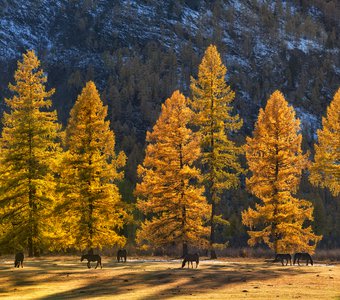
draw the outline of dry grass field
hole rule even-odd
[[[126,300],[133,299],[255,299],[340,299],[340,264],[316,263],[312,266],[283,266],[279,263],[273,263],[259,259],[220,259],[216,261],[206,260],[201,261],[198,269],[181,269],[180,260],[149,259],[145,260],[136,258],[124,263],[117,263],[112,257],[103,257],[103,269],[87,269],[85,261],[81,263],[78,257],[45,257],[37,259],[25,259],[24,269],[14,269],[12,257],[0,257],[0,298],[8,299],[122,299]]]

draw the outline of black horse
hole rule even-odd
[[[102,269],[101,258],[101,256],[96,254],[86,254],[81,256],[81,263],[85,258],[88,261],[87,266],[89,268],[91,268],[90,262],[95,261],[97,262],[97,264],[95,268],[96,269],[99,264]]]
[[[299,263],[300,259],[305,260],[306,260],[306,263],[307,267],[309,262],[310,262],[312,266],[313,265],[313,261],[311,255],[308,253],[297,253],[294,255],[294,259],[293,263],[295,266],[296,260],[299,266],[301,265]]]
[[[292,261],[291,256],[290,254],[276,254],[275,258],[273,262],[276,262],[281,261],[283,267],[284,266],[284,262],[286,259],[286,264],[287,266],[289,261],[290,265],[292,265]]]
[[[123,258],[125,263],[127,259],[127,251],[124,249],[120,249],[119,251],[118,249],[117,256],[117,260],[118,262],[122,261],[123,263]]]
[[[185,264],[188,263],[188,269],[189,267],[190,262],[193,269],[193,262],[196,262],[196,268],[198,267],[199,261],[199,256],[196,252],[195,254],[186,254],[184,257],[184,259],[182,263],[182,268],[184,268]]]
[[[19,268],[21,264],[22,269],[23,268],[24,254],[20,252],[18,253],[16,253],[15,257],[14,266],[15,268]]]

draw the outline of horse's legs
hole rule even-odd
[[[91,268],[90,261],[88,261],[87,265],[89,269]]]

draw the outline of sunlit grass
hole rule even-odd
[[[288,266],[282,267],[279,263],[275,264],[259,259],[224,259],[216,261],[206,260],[201,261],[198,269],[180,269],[180,260],[156,261],[148,260],[144,262],[140,260],[135,260],[124,263],[118,263],[112,258],[103,257],[103,269],[87,269],[86,262],[81,263],[78,257],[45,257],[38,259],[25,259],[24,269],[14,269],[12,259],[0,259],[0,298],[17,299],[95,299],[103,298],[128,299],[240,299],[336,299],[340,297],[340,265],[316,264],[312,266]]]

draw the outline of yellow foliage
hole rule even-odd
[[[4,114],[2,136],[0,142],[0,220],[4,225],[5,231],[1,236],[1,243],[12,251],[27,249],[30,256],[38,254],[40,250],[48,247],[50,226],[51,222],[49,215],[53,209],[55,198],[55,184],[54,175],[61,151],[57,141],[60,127],[57,121],[56,111],[51,111],[51,98],[55,90],[46,91],[45,86],[47,79],[40,67],[40,63],[33,51],[28,51],[23,57],[23,61],[18,63],[18,68],[15,73],[15,84],[10,84],[9,88],[15,95],[11,98],[5,100],[10,111]]]
[[[232,116],[232,103],[236,95],[227,84],[225,80],[227,70],[223,63],[215,45],[210,45],[206,50],[198,71],[198,79],[191,78],[191,89],[193,97],[190,105],[195,113],[193,123],[198,129],[201,139],[201,148],[202,152],[201,167],[204,172],[204,182],[206,186],[207,197],[212,202],[212,214],[210,218],[211,228],[210,242],[211,246],[214,242],[214,229],[215,225],[214,218],[216,205],[219,201],[219,196],[226,190],[237,187],[239,183],[239,176],[243,171],[239,161],[239,155],[243,153],[243,149],[235,144],[230,138],[230,134],[239,130],[242,126],[243,122],[238,115]]]
[[[136,187],[136,194],[138,198],[137,206],[147,217],[137,233],[137,241],[139,245],[149,244],[156,248],[174,243],[179,243],[183,245],[200,245],[206,242],[208,230],[205,224],[211,210],[203,194],[204,190],[201,186],[201,173],[193,164],[201,157],[198,135],[192,132],[188,125],[194,114],[187,105],[187,100],[179,91],[175,91],[171,97],[162,106],[162,112],[154,127],[152,132],[147,132],[147,143],[146,154],[143,164],[138,167],[138,172],[141,182]]]
[[[115,139],[114,134],[110,129],[109,121],[104,120],[107,116],[107,107],[103,105],[94,82],[88,82],[80,95],[71,111],[64,142],[66,150],[61,168],[61,180],[59,189],[63,194],[57,209],[62,213],[62,227],[60,231],[67,232],[63,236],[70,239],[63,245],[75,247],[82,250],[86,248],[99,248],[116,244],[123,246],[127,240],[116,231],[123,227],[126,214],[121,204],[121,197],[115,182],[122,179],[123,173],[118,170],[125,165],[125,153],[115,154]]]
[[[231,132],[239,130],[242,126],[243,122],[238,115],[232,116],[231,112],[233,108],[231,104],[235,98],[235,94],[227,84],[225,80],[227,70],[223,63],[215,45],[209,45],[199,66],[198,79],[191,78],[191,87],[193,98],[191,105],[195,113],[195,117],[193,122],[199,129],[201,140],[203,169],[208,170],[204,176],[205,180],[210,187],[210,193],[213,201],[218,202],[218,195],[226,189],[234,188],[238,185],[239,181],[238,175],[243,171],[238,160],[238,155],[242,154],[242,148],[237,146],[227,137]]]
[[[304,222],[313,220],[313,207],[310,202],[294,198],[292,194],[296,193],[299,185],[302,172],[307,166],[307,156],[302,154],[301,145],[302,137],[300,133],[300,122],[295,117],[294,109],[290,107],[280,92],[276,91],[270,97],[264,110],[261,108],[252,138],[247,138],[246,153],[247,162],[252,175],[246,182],[248,190],[263,202],[256,205],[255,209],[250,208],[242,213],[243,224],[251,228],[249,232],[250,238],[248,243],[252,246],[260,242],[264,242],[276,252],[283,252],[304,251],[313,252],[317,242],[322,238],[313,233],[311,227],[303,228]]]
[[[315,160],[310,169],[311,173],[310,180],[313,184],[322,187],[328,187],[334,196],[340,195],[340,90],[339,88],[334,97],[327,110],[327,116],[322,119],[323,128],[318,131],[318,142],[315,146]]]

